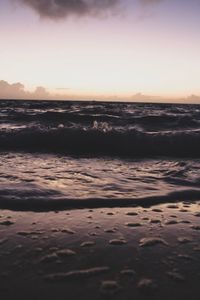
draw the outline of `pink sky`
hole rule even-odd
[[[22,0],[8,1],[2,0],[0,4],[0,35],[1,39],[0,74],[0,79],[12,84],[18,82],[23,83],[25,92],[33,92],[37,86],[45,87],[48,92],[45,96],[62,94],[61,97],[68,98],[73,97],[79,99],[86,98],[109,99],[113,98],[128,99],[139,93],[165,99],[187,97],[192,94],[200,95],[200,62],[199,58],[200,48],[199,30],[200,22],[199,14],[200,4],[197,0],[188,1],[184,0],[164,0],[160,1],[152,0],[126,0],[118,6],[102,7],[94,10],[77,13],[77,8],[71,9],[70,1],[66,0],[67,10],[60,17],[60,11],[52,12],[49,7],[42,11],[36,5],[38,0],[20,1]],[[2,97],[2,92],[0,88],[0,97]],[[29,5],[22,3],[27,1]]]

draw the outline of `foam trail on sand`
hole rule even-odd
[[[125,207],[138,206],[149,207],[153,205],[165,203],[172,203],[182,201],[192,201],[200,199],[200,189],[192,190],[185,190],[177,192],[172,192],[168,194],[164,195],[135,198],[109,198],[89,198],[77,199],[67,198],[63,195],[51,190],[52,191],[45,190],[43,191],[35,189],[31,191],[7,190],[0,191],[0,209],[6,209],[22,211],[43,211],[62,210],[69,209],[92,208],[101,208],[105,207],[109,208],[114,207]]]

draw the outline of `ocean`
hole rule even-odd
[[[0,100],[0,208],[6,208],[16,210],[31,210],[35,211],[63,209],[69,208],[135,206],[139,205],[146,206],[159,203],[182,201],[194,201],[200,199],[200,105],[134,103],[59,101]]]

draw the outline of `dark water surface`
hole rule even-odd
[[[95,207],[140,204],[150,204],[158,202],[164,202],[200,199],[200,105],[118,103],[41,101],[5,101],[1,100],[0,108],[0,207],[19,209],[50,209],[83,206]]]

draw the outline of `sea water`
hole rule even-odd
[[[168,202],[182,200],[188,201],[200,199],[200,105],[133,103],[57,101],[0,100],[0,207],[23,210],[30,209],[34,210],[85,207],[141,205],[148,205],[160,202]]]

